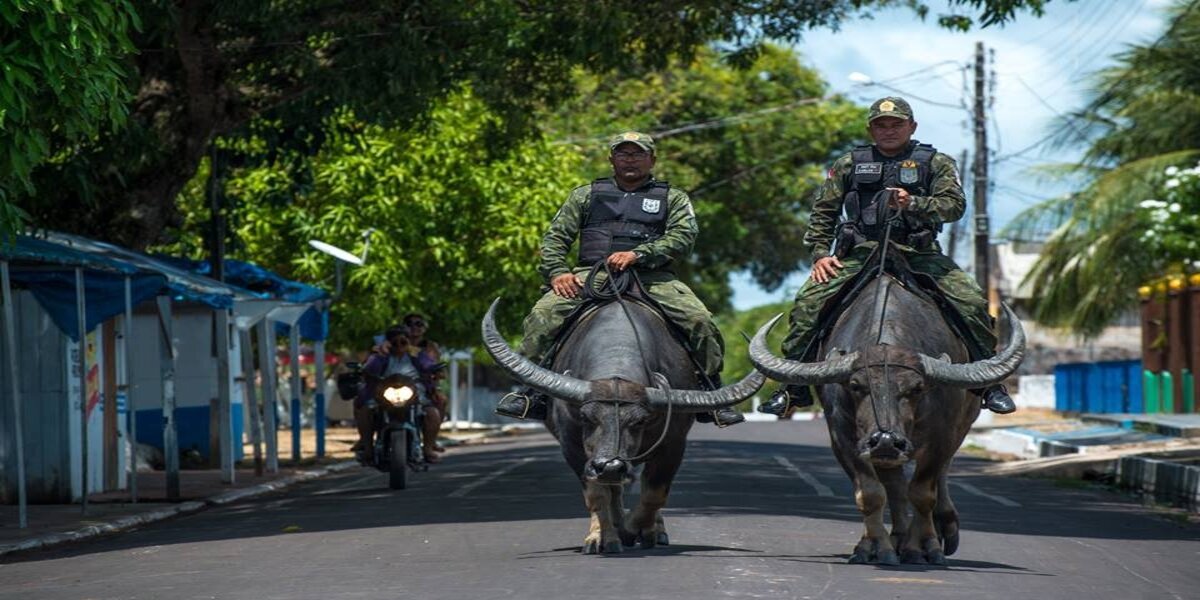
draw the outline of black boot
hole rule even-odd
[[[787,385],[776,390],[767,402],[758,407],[759,412],[781,417],[788,411],[789,407],[803,408],[811,406],[815,403],[808,385]]]
[[[1015,402],[1007,392],[1004,386],[1000,384],[997,384],[981,390],[972,390],[972,392],[980,396],[984,408],[998,414],[1009,414],[1016,410]]]
[[[519,419],[526,419],[545,420],[547,416],[547,405],[545,396],[530,388],[526,387],[516,392],[512,392],[504,396],[497,404],[494,412],[501,416]]]
[[[697,413],[695,418],[698,423],[714,423],[718,428],[723,428],[743,422],[746,418],[740,412],[731,407],[726,407],[707,413]],[[705,387],[710,391],[722,388],[720,374],[708,377]]]

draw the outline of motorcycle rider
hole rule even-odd
[[[400,325],[389,328],[385,333],[385,341],[380,346],[381,352],[373,352],[363,367],[363,372],[369,377],[355,400],[355,421],[360,436],[361,460],[364,464],[372,464],[374,460],[374,416],[376,384],[384,378],[397,374],[412,378],[418,384],[418,399],[424,413],[423,447],[426,461],[433,463],[441,462],[433,447],[441,421],[441,412],[431,403],[428,391],[421,382],[423,375],[409,352],[410,344],[406,327]]]

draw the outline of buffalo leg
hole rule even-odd
[[[682,444],[679,451],[661,457],[645,466],[641,479],[641,491],[638,504],[625,521],[625,529],[640,538],[642,549],[651,548],[659,544],[669,545],[669,537],[660,511],[666,504],[671,485],[683,458]]]
[[[948,556],[956,552],[959,542],[959,520],[956,508],[950,496],[948,485],[948,474],[943,470],[938,479],[938,499],[934,515],[935,525],[938,532],[938,536],[942,541],[944,554]]]
[[[877,468],[876,471],[886,490],[888,506],[892,525],[891,538],[892,546],[898,548],[903,545],[907,537],[910,525],[909,506],[907,495],[907,483],[904,473],[903,467],[887,468]]]
[[[886,502],[886,491],[883,485],[874,475],[868,464],[865,469],[859,472],[855,482],[855,498],[857,506],[863,515],[865,530],[864,534],[854,549],[849,561],[854,564],[867,563],[875,560],[882,564],[893,565],[899,564],[899,560],[884,524],[883,510]]]
[[[938,482],[940,473],[934,469],[918,465],[908,489],[908,496],[913,509],[913,518],[910,534],[902,549],[903,562],[945,564],[945,558],[933,520],[933,512],[938,499]]]
[[[587,482],[584,491],[585,503],[591,515],[591,521],[589,531],[582,548],[583,554],[612,553],[620,553],[622,549],[618,531],[612,510],[612,502],[613,486]]]

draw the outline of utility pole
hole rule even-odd
[[[974,269],[977,283],[984,290],[985,296],[990,298],[989,289],[989,222],[987,204],[988,178],[988,152],[986,136],[985,93],[985,62],[984,46],[982,42],[977,42],[974,69],[975,80],[974,115],[975,151],[973,171],[974,241]]]

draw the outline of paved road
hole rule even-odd
[[[1052,481],[979,477],[977,461],[959,459],[954,491],[963,521],[962,545],[947,567],[915,566],[885,567],[844,564],[861,531],[848,482],[828,452],[822,423],[747,423],[724,431],[698,426],[666,513],[672,546],[611,556],[584,556],[577,552],[588,527],[579,490],[549,437],[540,435],[514,442],[454,450],[436,470],[416,478],[406,492],[387,491],[383,473],[360,471],[306,484],[284,493],[149,526],[141,530],[70,547],[8,558],[0,566],[0,599],[136,598],[182,600],[196,598],[312,599],[625,598],[991,598],[1183,599],[1200,595],[1200,527],[1170,520],[1106,491],[1057,486]]]

